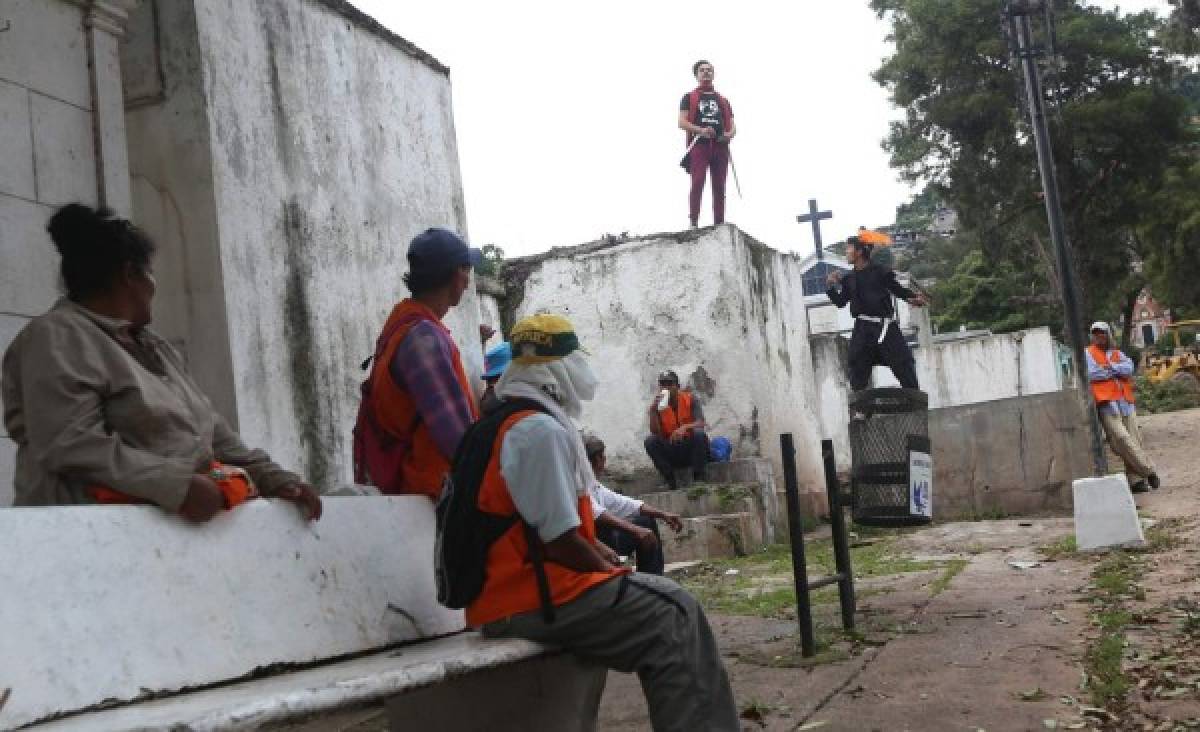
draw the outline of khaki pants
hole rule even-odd
[[[1154,465],[1143,447],[1140,430],[1138,425],[1136,411],[1125,417],[1116,414],[1101,414],[1100,419],[1106,435],[1108,443],[1113,450],[1123,461],[1127,478],[1130,486],[1156,472]]]
[[[639,573],[616,578],[593,588],[575,600],[557,608],[555,622],[547,625],[539,612],[526,613],[485,625],[481,630],[486,637],[517,637],[557,646],[580,657],[618,671],[637,672],[648,704],[653,728],[656,732],[739,732],[739,713],[714,637],[700,605],[673,580]]]

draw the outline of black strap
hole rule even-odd
[[[538,587],[543,619],[547,624],[553,624],[555,620],[555,608],[552,601],[548,577],[545,570],[544,555],[544,545],[534,529],[529,523],[522,521],[525,531],[530,559],[533,565]]]

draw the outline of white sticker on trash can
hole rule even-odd
[[[909,450],[909,515],[916,515],[932,518],[932,483],[933,473],[931,456],[927,453]]]

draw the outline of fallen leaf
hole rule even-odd
[[[828,725],[830,723],[827,721],[815,721],[803,725],[798,728],[798,731],[801,731],[817,729]]]
[[[1046,729],[1058,729],[1058,721],[1055,719],[1043,719],[1043,727]]]
[[[1018,694],[1019,698],[1024,701],[1040,701],[1048,698],[1046,692],[1039,687],[1025,691],[1020,691]]]

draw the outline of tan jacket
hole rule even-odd
[[[271,495],[284,485],[301,479],[272,462],[264,451],[248,449],[222,419],[186,371],[180,355],[164,340],[146,328],[135,338],[130,334],[129,323],[96,314],[70,301],[60,300],[49,312],[32,320],[19,334],[4,355],[0,384],[7,432],[17,444],[15,504],[19,506],[93,503],[86,486],[98,484],[151,501],[174,513],[184,500],[192,474],[205,471],[213,460],[245,468],[263,495]]]

